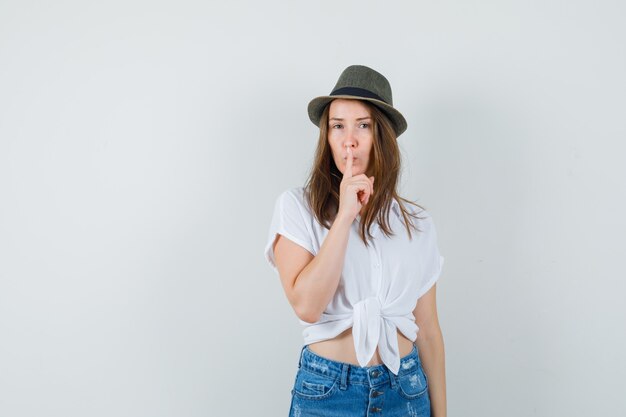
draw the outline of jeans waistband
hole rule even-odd
[[[363,367],[357,365],[333,360],[320,356],[308,348],[308,344],[303,346],[301,352],[298,367],[306,369],[307,371],[330,377],[331,379],[341,378],[343,385],[346,383],[375,386],[389,382],[395,386],[398,377],[413,372],[420,363],[417,347],[414,343],[410,353],[400,359],[400,365],[397,377],[384,363],[376,365]]]

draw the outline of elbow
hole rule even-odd
[[[302,308],[306,306],[300,306],[294,309],[299,319],[305,322],[310,323],[316,323],[321,317],[320,313],[309,308]]]
[[[292,293],[293,296],[290,301],[293,309],[298,318],[303,321],[307,323],[316,323],[321,317],[321,312],[316,306],[311,303],[310,297],[303,296],[301,293]]]

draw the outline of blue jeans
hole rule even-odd
[[[378,415],[388,417],[402,416],[421,417],[430,417],[430,399],[428,391],[428,380],[421,363],[416,345],[414,343],[412,351],[401,359],[398,375],[394,375],[385,364],[365,367],[332,360],[318,355],[309,349],[307,345],[303,346],[301,353],[292,394],[289,417],[307,417],[312,416],[335,417],[370,417]]]

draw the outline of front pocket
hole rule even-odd
[[[328,398],[336,392],[338,385],[337,383],[338,379],[314,373],[301,368],[297,374],[293,392],[297,396],[301,398],[315,400],[319,400]]]
[[[417,367],[413,371],[398,377],[399,394],[409,400],[417,398],[427,393],[428,387],[428,381],[426,376],[420,362]]]

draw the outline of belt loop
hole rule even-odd
[[[341,378],[340,385],[340,389],[345,390],[347,389],[347,380],[349,368],[350,365],[346,364],[348,363],[343,363],[342,365]]]
[[[305,349],[307,345],[305,343],[301,349],[300,355],[298,363],[298,369],[300,369],[302,364],[303,358],[303,354]]]
[[[390,383],[392,388],[395,389],[397,384],[397,377],[390,369],[389,371]]]

